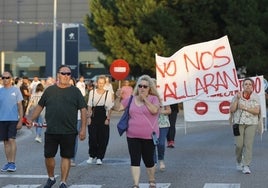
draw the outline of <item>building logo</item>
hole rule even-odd
[[[69,40],[75,40],[75,34],[74,33],[70,33],[69,36]]]

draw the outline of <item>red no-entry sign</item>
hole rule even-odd
[[[196,103],[196,104],[194,108],[194,109],[197,114],[202,115],[206,114],[208,110],[208,106],[207,103],[203,102],[200,102]]]
[[[228,101],[224,101],[220,103],[219,106],[219,111],[224,114],[229,114],[229,112],[230,102]]]
[[[113,61],[110,67],[110,73],[113,78],[117,80],[121,80],[125,79],[128,75],[130,70],[129,65],[125,60],[121,59],[116,59],[118,60]]]

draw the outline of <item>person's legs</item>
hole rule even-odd
[[[69,134],[67,135],[62,135],[60,139],[60,147],[61,165],[61,183],[65,183],[66,184],[69,173],[71,161],[71,157],[72,159],[74,157],[74,153],[75,143],[77,135],[75,134]]]
[[[133,180],[134,185],[138,186],[139,184],[140,174],[140,170],[141,152],[141,143],[140,139],[131,138],[127,138],[128,148],[130,157],[131,165],[131,172]]]
[[[97,154],[96,158],[102,160],[104,158],[106,151],[109,140],[110,129],[109,125],[105,125],[103,124],[98,126],[97,141],[98,145]]]
[[[257,126],[253,125],[248,125],[250,126],[246,126],[245,131],[244,148],[244,153],[243,162],[244,166],[249,166],[251,162],[252,159],[253,145],[256,132],[256,130]]]
[[[155,168],[153,156],[155,151],[155,145],[154,145],[152,140],[142,140],[142,158],[144,162],[146,169],[148,177],[149,183],[150,183],[150,187],[152,187],[152,185],[155,185]]]
[[[75,161],[76,155],[78,148],[78,136],[77,134],[75,141],[75,143],[74,156],[71,160],[71,165],[74,166],[75,166]],[[77,123],[77,130],[79,133],[81,126],[81,120],[78,120]]]
[[[8,141],[4,141],[4,145],[6,158],[8,162],[12,162],[15,163],[16,151],[17,150],[16,143],[15,139],[10,138]]]
[[[164,170],[165,168],[164,159],[165,151],[165,147],[166,137],[169,130],[169,127],[164,127],[166,128],[160,128],[159,142],[157,146],[158,155],[159,165],[160,170]]]
[[[176,132],[176,124],[177,116],[177,112],[171,112],[171,114],[169,114],[170,127],[168,132],[167,137],[168,147],[172,148],[173,147],[174,147],[175,136]]]
[[[67,158],[62,157],[61,160],[61,182],[65,183],[65,185],[69,174],[70,166],[70,160],[71,159]]]
[[[237,163],[241,163],[242,161],[243,148],[244,142],[244,141],[245,125],[239,125],[239,128],[240,136],[236,136],[235,139],[236,140],[235,149],[236,161]]]
[[[139,185],[140,173],[140,166],[131,166],[131,172],[134,184],[135,185],[139,186],[137,185]]]
[[[55,165],[55,161],[54,157],[52,158],[53,157],[49,158],[45,158],[45,163],[47,171],[48,177],[54,177],[54,171]]]
[[[89,156],[93,158],[97,157],[96,156],[97,150],[97,127],[96,125],[92,125],[92,124],[88,126],[89,140]]]

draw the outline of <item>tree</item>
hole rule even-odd
[[[86,16],[85,23],[91,42],[95,48],[105,54],[107,67],[114,60],[120,58],[125,59],[130,65],[132,75],[137,76],[144,73],[155,76],[155,54],[163,56],[170,56],[181,48],[187,45],[212,40],[228,35],[234,58],[237,67],[246,66],[249,75],[265,74],[264,70],[268,70],[267,57],[266,58],[267,48],[267,23],[268,13],[266,8],[268,3],[264,0],[260,1],[248,0],[163,0],[91,0],[89,4],[91,14]]]

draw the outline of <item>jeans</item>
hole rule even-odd
[[[38,126],[36,126],[36,135],[40,137],[41,137],[42,133],[42,128],[44,121],[44,119],[41,115],[37,117],[36,121],[38,124]]]
[[[169,129],[169,127],[166,127],[158,129],[160,130],[159,137],[159,142],[155,151],[154,158],[155,163],[157,163],[158,160],[164,160],[165,148],[166,137],[168,133]]]
[[[78,136],[77,134],[76,138],[74,152],[74,156],[71,160],[75,161],[76,156],[78,148]],[[81,127],[81,120],[77,120],[77,127],[78,135]]]

